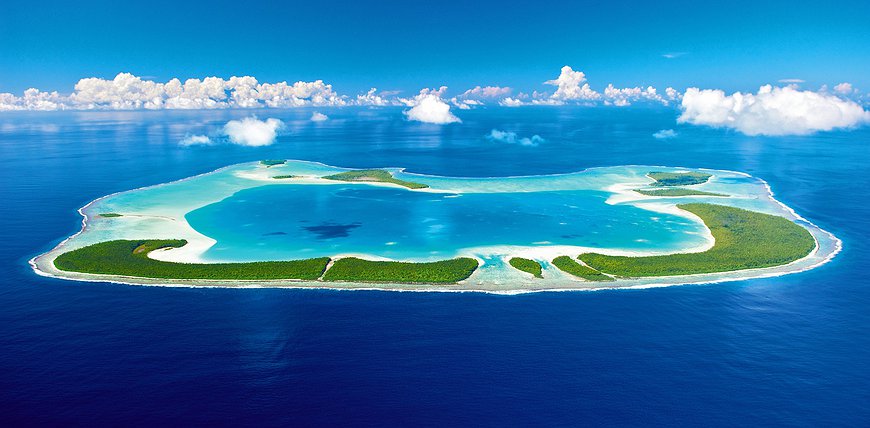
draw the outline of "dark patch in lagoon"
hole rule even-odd
[[[302,228],[309,232],[316,234],[319,240],[320,239],[343,238],[349,236],[350,230],[360,227],[361,223],[357,222],[346,224],[340,224],[327,222],[316,226],[305,226]]]
[[[273,232],[265,233],[261,236],[274,236],[283,235],[287,235],[287,233],[286,232],[278,231],[277,232]]]

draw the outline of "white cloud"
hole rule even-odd
[[[199,145],[211,145],[213,142],[208,136],[204,135],[188,135],[178,143],[184,146]]]
[[[496,130],[498,129],[493,129],[486,137],[489,141],[513,144],[519,144],[525,146],[535,146],[546,141],[538,135],[534,135],[531,137],[526,137],[520,138],[515,132]]]
[[[797,134],[853,126],[864,121],[867,114],[859,105],[844,98],[866,104],[870,96],[862,94],[847,81],[830,88],[826,86],[815,92],[800,91],[796,86],[802,79],[783,79],[779,81],[790,86],[752,94],[737,93],[726,97],[722,91],[703,91],[692,87],[689,101],[680,101],[684,95],[669,86],[660,93],[654,86],[617,88],[611,83],[600,92],[592,89],[585,74],[566,65],[560,69],[558,77],[543,83],[556,87],[553,91],[514,92],[513,88],[498,86],[476,86],[450,98],[445,96],[447,88],[425,89],[415,96],[403,98],[395,91],[379,91],[375,88],[355,96],[340,95],[322,80],[272,83],[261,82],[251,76],[193,78],[182,81],[176,78],[161,82],[121,72],[112,79],[86,78],[79,81],[70,95],[30,88],[19,95],[0,93],[0,111],[21,110],[91,110],[171,109],[280,108],[334,106],[408,106],[404,113],[409,120],[440,124],[462,122],[454,113],[458,110],[466,110],[487,104],[514,107],[529,105],[562,105],[567,104],[628,106],[637,102],[658,103],[665,105],[682,102],[682,122],[734,128],[749,134]],[[674,52],[663,55],[679,56],[686,53]],[[311,120],[318,121],[321,117],[313,113]]]
[[[593,102],[602,101],[605,105],[628,106],[639,100],[656,102],[666,105],[671,101],[675,101],[679,97],[679,93],[671,87],[666,90],[666,97],[659,94],[656,88],[649,86],[645,88],[638,87],[622,88],[617,88],[610,84],[605,88],[603,94],[592,89],[586,81],[586,77],[583,72],[574,70],[569,66],[563,66],[558,78],[544,82],[546,84],[557,86],[556,91],[550,95],[534,92],[530,104],[541,105],[560,105],[569,102],[576,102],[588,104]],[[523,105],[515,99],[505,100],[499,104],[513,106]]]
[[[662,54],[662,58],[663,57],[667,59],[674,59],[682,56],[687,55],[687,52],[670,52]]]
[[[850,95],[857,91],[853,88],[852,84],[847,82],[842,83],[838,84],[833,88],[834,92],[844,95]]]
[[[648,86],[645,90],[639,87],[619,89],[610,84],[605,89],[604,94],[605,104],[611,103],[617,106],[626,106],[631,105],[631,102],[639,100],[646,100],[658,102],[667,105],[668,101],[657,93],[656,87]],[[676,95],[676,91],[670,88],[672,92],[667,93],[669,98]]]
[[[383,93],[379,94],[378,95],[377,88],[372,88],[365,94],[357,95],[356,100],[356,105],[375,106],[384,106],[396,104],[386,98],[387,95]]]
[[[499,101],[500,106],[513,107],[518,107],[524,105],[524,103],[522,100],[515,98],[507,97]]]
[[[484,103],[478,100],[472,99],[461,99],[457,97],[450,98],[450,104],[452,104],[461,110],[468,110],[473,107],[480,106],[484,105]]]
[[[81,79],[75,86],[73,94],[62,96],[56,92],[43,93],[35,89],[26,90],[23,97],[16,97],[10,94],[0,94],[0,110],[50,110],[73,109],[85,110],[94,109],[126,110],[137,109],[197,109],[317,106],[338,106],[346,104],[346,97],[340,96],[327,84],[320,80],[309,82],[297,82],[291,85],[285,82],[273,83],[260,83],[252,76],[232,77],[227,80],[216,77],[207,77],[203,79],[188,79],[183,83],[175,77],[164,84],[141,78],[129,73],[120,73],[112,79],[90,78]]]
[[[43,92],[34,88],[25,90],[22,97],[17,97],[9,93],[0,93],[0,111],[25,110],[45,111],[62,110],[66,108],[63,97],[57,92]]]
[[[512,88],[508,87],[490,86],[480,87],[482,86],[476,86],[476,87],[468,90],[457,97],[463,99],[497,98],[507,96],[511,94]]]
[[[600,98],[600,94],[591,89],[586,81],[585,74],[580,71],[575,71],[568,65],[562,67],[558,78],[544,82],[545,84],[557,86],[557,89],[549,99],[560,102],[578,100],[596,100]]]
[[[668,139],[675,138],[678,134],[672,129],[663,129],[658,131],[653,134],[653,137],[657,139]]]
[[[747,135],[800,135],[840,128],[854,127],[870,121],[870,113],[854,102],[821,92],[801,91],[791,87],[773,87],[767,85],[761,87],[757,94],[737,92],[726,96],[722,90],[701,90],[697,88],[688,88],[684,94],[681,107],[683,111],[677,122],[735,129]]]
[[[446,87],[443,86],[437,90],[431,89],[422,89],[418,95],[411,99],[404,99],[400,98],[400,101],[411,108],[403,112],[409,120],[418,121],[426,123],[443,124],[461,122],[461,120],[450,112],[450,105],[443,100],[442,96],[446,91]]]
[[[277,130],[283,127],[283,122],[274,118],[270,118],[264,121],[259,120],[254,117],[250,117],[240,120],[231,120],[223,127],[223,131],[231,143],[246,146],[262,146],[271,145],[275,141],[277,134]]]
[[[311,117],[310,120],[314,122],[321,122],[325,121],[329,119],[327,115],[317,112],[313,112]]]

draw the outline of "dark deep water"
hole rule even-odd
[[[176,143],[187,133],[209,133],[227,121],[253,112],[0,113],[0,368],[0,424],[145,425],[190,423],[202,425],[579,425],[583,424],[736,426],[775,425],[867,426],[870,422],[870,208],[866,202],[870,154],[870,129],[781,138],[748,137],[732,132],[675,125],[674,110],[638,108],[517,108],[495,108],[456,112],[465,123],[443,126],[404,122],[399,109],[320,109],[332,119],[319,125],[308,121],[311,110],[254,112],[261,118],[278,117],[287,123],[286,133],[271,147],[181,147]],[[844,251],[831,263],[810,272],[777,278],[712,285],[629,291],[542,293],[512,296],[482,294],[157,288],[62,281],[35,276],[26,261],[79,229],[77,208],[102,195],[202,173],[236,162],[287,157],[350,167],[405,166],[412,172],[461,176],[495,176],[568,172],[599,165],[648,164],[739,170],[768,180],[781,201],[844,240]],[[494,127],[548,140],[537,147],[495,144],[483,138]],[[681,135],[674,140],[655,140],[650,134],[671,127]]]

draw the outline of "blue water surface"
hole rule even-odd
[[[518,109],[492,108],[460,112],[464,123],[442,126],[406,122],[398,108],[322,110],[331,120],[312,124],[310,110],[259,111],[254,114],[283,119],[288,126],[275,145],[257,148],[232,146],[182,147],[177,144],[186,134],[215,133],[227,120],[253,114],[248,111],[180,112],[0,113],[0,411],[0,424],[120,425],[193,424],[206,425],[577,425],[581,424],[739,426],[867,426],[870,422],[870,247],[870,207],[863,201],[870,162],[870,131],[863,129],[796,137],[748,137],[729,131],[675,125],[676,111],[664,108],[531,107]],[[35,276],[26,262],[80,228],[77,208],[102,195],[208,172],[224,165],[267,158],[294,158],[360,168],[403,166],[410,172],[451,176],[499,176],[563,173],[594,166],[640,164],[740,170],[769,181],[778,198],[844,241],[844,251],[831,263],[807,273],[751,281],[627,291],[540,293],[510,296],[473,293],[412,293],[360,291],[156,288],[66,281]],[[493,128],[546,138],[538,147],[494,143],[483,138]],[[675,128],[678,138],[658,141],[651,135],[662,128]]]
[[[351,253],[372,254],[401,260],[454,257],[461,248],[506,245],[575,245],[605,248],[660,249],[685,247],[685,241],[691,242],[687,233],[697,233],[693,221],[671,214],[652,213],[627,205],[609,205],[604,202],[610,194],[602,191],[563,191],[520,193],[471,193],[462,195],[419,192],[368,185],[308,186],[267,185],[241,191],[226,199],[190,212],[184,217],[195,230],[218,241],[204,256],[208,260],[247,261],[309,258]]]

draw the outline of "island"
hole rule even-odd
[[[426,263],[414,263],[364,260],[352,257],[335,260],[325,257],[301,260],[236,263],[214,263],[206,264],[165,262],[148,258],[149,253],[157,250],[182,247],[188,243],[184,240],[114,240],[91,245],[58,255],[54,263],[58,269],[71,272],[138,277],[169,279],[254,280],[281,279],[343,281],[395,282],[418,283],[454,283],[467,278],[478,266],[477,260],[470,258],[464,258]]]
[[[590,281],[612,281],[613,277],[606,275],[599,271],[579,263],[575,260],[568,256],[560,256],[553,259],[552,264],[561,270],[577,277]]]
[[[380,169],[367,169],[365,170],[359,170],[349,171],[331,175],[324,177],[324,179],[353,182],[375,182],[395,184],[401,186],[411,189],[422,189],[430,186],[424,184],[396,179],[389,171]]]
[[[815,240],[808,230],[785,218],[721,205],[692,203],[678,205],[678,208],[691,212],[701,218],[712,234],[714,241],[712,248],[702,252],[639,257],[609,255],[594,253],[580,254],[579,259],[592,268],[605,273],[627,277],[687,275],[762,268],[787,264],[806,256],[815,249]]]
[[[521,271],[531,274],[536,278],[543,278],[542,273],[542,267],[540,263],[533,260],[520,257],[514,257],[509,260],[509,264],[513,267]]]
[[[670,187],[672,188],[650,189],[635,189],[634,191],[645,196],[662,197],[671,197],[694,196],[704,196],[727,197],[730,195],[719,193],[702,191],[693,189],[689,189],[677,187]]]
[[[678,186],[702,184],[708,181],[712,176],[712,174],[694,171],[686,172],[664,172],[658,171],[649,173],[646,175],[656,181],[652,186]]]
[[[548,290],[592,290],[719,282],[796,273],[828,263],[842,248],[838,238],[801,217],[774,198],[766,182],[739,172],[639,166],[595,168],[574,173],[534,176],[467,178],[426,176],[385,169],[348,170],[306,161],[272,160],[230,166],[211,173],[100,198],[82,208],[83,230],[30,261],[36,273],[65,279],[151,285],[239,287],[279,287],[512,293]],[[637,189],[638,178],[654,181],[649,189]],[[113,221],[88,221],[96,216]]]
[[[260,161],[260,164],[268,168],[275,166],[282,165],[286,163],[286,160],[280,159],[276,159],[278,160],[264,160]]]

